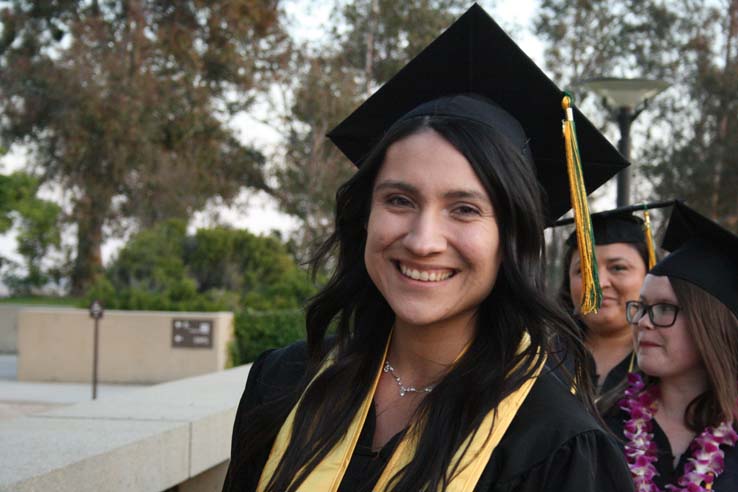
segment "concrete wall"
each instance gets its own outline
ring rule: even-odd
[[[15,353],[17,349],[17,316],[18,312],[21,308],[21,306],[10,304],[0,304],[0,353]]]
[[[106,311],[99,327],[98,381],[102,383],[123,383],[142,384],[164,382],[225,369],[227,360],[227,344],[233,334],[233,313],[206,313],[129,311]],[[28,308],[18,312],[18,380],[25,381],[90,382],[92,377],[93,351],[93,322],[86,309]],[[184,348],[172,346],[172,323],[174,319],[213,320],[213,342],[211,348]]]
[[[0,422],[0,492],[54,491],[59,492],[159,492],[178,485],[181,492],[207,492],[220,490],[230,454],[230,439],[236,409],[251,365],[132,391],[126,394]]]
[[[18,314],[21,310],[35,307],[34,305],[12,304],[0,304],[0,353],[17,353],[17,322]]]

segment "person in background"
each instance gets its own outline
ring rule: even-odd
[[[224,490],[244,492],[332,492],[393,491],[600,492],[633,490],[624,460],[611,438],[586,410],[594,411],[587,387],[575,396],[553,375],[544,370],[553,333],[571,347],[577,373],[587,377],[582,367],[584,348],[577,343],[575,326],[565,312],[544,294],[544,223],[568,210],[561,118],[562,94],[476,4],[469,11],[334,130],[329,136],[360,169],[337,193],[335,232],[317,254],[316,263],[333,255],[335,274],[307,308],[307,342],[264,353],[253,363],[234,424],[232,454]],[[599,133],[577,114],[577,125],[589,138],[580,145],[598,165],[585,168],[592,190],[626,164]],[[543,207],[542,184],[548,191],[548,210]]]
[[[625,317],[625,302],[637,297],[649,267],[649,258],[654,258],[653,247],[649,248],[650,229],[646,229],[644,220],[632,213],[633,206],[595,213],[591,216],[594,236],[599,280],[603,296],[601,306],[597,312],[581,314],[579,304],[582,294],[581,258],[577,249],[576,232],[572,233],[565,242],[565,250],[562,263],[564,270],[558,296],[560,304],[575,317],[581,329],[582,336],[591,355],[597,395],[602,395],[622,389],[629,371],[633,370],[634,360],[631,327]],[[564,220],[561,225],[571,222]]]
[[[681,203],[674,206],[662,247],[671,253],[654,267],[646,277],[640,295],[627,303],[627,318],[632,325],[639,370],[630,375],[624,398],[606,414],[606,420],[614,433],[623,439],[624,450],[638,492],[650,492],[664,490],[733,492],[738,490],[738,451],[735,446],[738,436],[735,431],[738,397],[738,237]]]

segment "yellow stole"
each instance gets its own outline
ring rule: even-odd
[[[451,470],[456,470],[444,491],[451,492],[472,492],[491,456],[531,389],[543,366],[543,360],[533,375],[514,392],[508,396],[494,409],[487,414],[477,430],[467,437],[455,454],[451,462]],[[371,388],[343,437],[305,479],[299,488],[299,492],[337,492],[353,453],[373,401],[373,397],[382,372],[383,362],[377,371]],[[423,428],[416,422],[407,431],[395,450],[374,488],[374,492],[385,492],[392,477],[414,458],[418,438]],[[286,419],[277,436],[261,475],[256,491],[263,492],[287,449],[293,428],[296,411],[302,400],[302,396]],[[518,350],[519,354],[530,345],[530,336],[526,332]],[[329,356],[314,379],[333,362],[333,358]],[[386,359],[389,344],[388,340],[382,362]]]

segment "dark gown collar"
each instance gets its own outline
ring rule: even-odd
[[[405,430],[398,432],[378,451],[372,451],[373,436],[376,426],[376,410],[372,403],[351,460],[341,483],[339,492],[371,492],[374,486],[404,434]]]
[[[616,387],[620,382],[626,379],[634,353],[631,352],[614,367],[610,371],[605,378],[601,387],[596,390],[599,395],[604,394]],[[593,383],[596,386],[599,376],[595,374]],[[591,358],[593,366],[595,361]],[[592,374],[596,373],[593,369]]]

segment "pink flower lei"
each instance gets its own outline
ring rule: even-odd
[[[625,447],[626,458],[634,481],[636,492],[663,492],[653,483],[653,478],[658,474],[654,465],[657,460],[655,443],[653,442],[652,421],[656,408],[657,390],[654,386],[646,390],[642,375],[631,372],[628,376],[628,385],[624,399],[620,401],[620,407],[630,415],[624,426],[624,435],[628,441]],[[724,469],[724,452],[719,446],[734,446],[738,440],[738,436],[730,422],[724,422],[714,428],[708,426],[691,444],[692,455],[685,466],[685,472],[678,480],[676,485],[666,485],[667,490],[677,492],[701,492],[711,490],[714,480]]]

